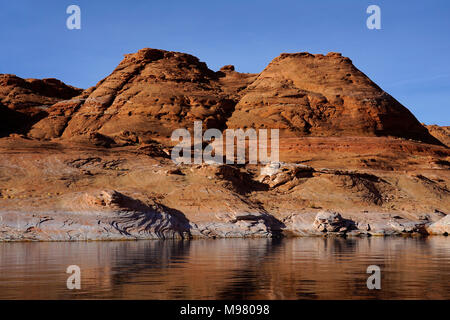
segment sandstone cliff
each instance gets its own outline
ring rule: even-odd
[[[220,128],[280,128],[284,137],[315,136],[393,136],[413,139],[430,143],[439,143],[415,118],[408,110],[354,67],[350,60],[336,53],[331,53],[325,56],[305,53],[283,54],[273,60],[261,74],[243,74],[235,71],[233,66],[226,66],[216,73],[197,58],[187,54],[153,49],[143,49],[136,53],[127,55],[113,73],[75,99],[59,103],[48,110],[50,116],[35,125],[30,132],[31,138],[48,139],[59,137],[70,139],[82,138],[97,133],[118,141],[128,140],[145,142],[150,139],[170,137],[171,132],[177,128],[191,128],[194,120],[202,120],[206,127]]]
[[[436,141],[408,110],[374,83],[354,66],[350,60],[337,53],[330,53],[326,55],[303,53],[283,54],[273,60],[249,87],[245,91],[228,123],[229,127],[283,128],[289,136],[394,136],[414,139],[426,142],[436,143]]]
[[[283,54],[276,58],[259,74],[240,73],[228,64],[215,73],[197,58],[188,54],[154,49],[142,49],[136,53],[127,55],[115,70],[95,86],[83,91],[54,80],[25,80],[4,74],[0,91],[0,125],[6,137],[0,138],[0,240],[59,240],[218,237],[266,237],[284,235],[368,235],[445,233],[449,226],[445,217],[450,210],[450,152],[439,128],[422,126],[408,110],[375,84],[340,54],[312,55],[307,53]],[[172,143],[169,138],[175,128],[192,128],[194,120],[202,120],[205,127],[224,128],[280,128],[280,162],[264,167],[260,165],[175,165],[168,157]],[[10,135],[13,131],[24,135]]]
[[[145,142],[152,138],[169,137],[174,129],[184,127],[191,127],[194,120],[203,120],[207,127],[222,128],[234,109],[235,102],[224,93],[219,84],[219,75],[207,68],[206,64],[189,54],[152,49],[143,49],[136,53],[127,55],[111,75],[101,81],[93,88],[79,99],[54,105],[50,112],[50,116],[34,126],[30,133],[32,137],[45,139],[60,137],[67,139],[76,139],[91,134],[98,133],[116,140],[129,140],[133,142]],[[62,130],[51,131],[55,121]]]

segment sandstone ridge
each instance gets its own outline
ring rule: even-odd
[[[207,65],[192,55],[155,49],[142,49],[136,53],[125,55],[124,59],[110,75],[74,99],[57,103],[48,110],[49,116],[34,125],[29,134],[34,139],[82,139],[94,133],[102,134],[114,140],[123,140],[124,136],[132,136],[134,140],[145,142],[151,139],[167,139],[175,128],[191,128],[194,120],[202,120],[206,128],[280,128],[284,137],[323,136],[392,136],[431,143],[440,144],[417,120],[405,107],[381,89],[353,65],[351,60],[335,52],[325,55],[304,53],[282,54],[276,58],[259,74],[248,74],[236,72],[234,66],[226,65],[217,72],[210,70]]]

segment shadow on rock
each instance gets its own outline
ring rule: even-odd
[[[153,201],[144,202],[140,200],[132,198],[116,191],[102,191],[98,197],[96,197],[97,204],[107,207],[118,212],[118,216],[113,219],[110,223],[116,230],[125,235],[141,238],[180,239],[190,238],[190,225],[189,221],[181,211],[157,203]]]

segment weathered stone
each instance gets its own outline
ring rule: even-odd
[[[407,109],[376,85],[353,65],[350,59],[336,53],[325,55],[304,53],[285,53],[274,59],[264,70],[253,83],[243,90],[243,95],[227,124],[229,128],[280,128],[282,136],[291,136],[374,135],[389,135],[415,139],[423,141],[438,143]]]
[[[444,234],[450,234],[450,215],[448,215],[432,224],[427,227],[426,228],[427,232],[431,234],[443,235]]]
[[[342,218],[342,217],[339,213],[331,211],[322,211],[317,214],[313,224],[319,231],[324,232],[339,232],[344,233],[351,230],[355,229],[355,225],[353,221],[346,219]]]

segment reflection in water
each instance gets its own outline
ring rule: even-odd
[[[242,239],[175,241],[99,242],[17,243],[0,243],[0,299],[80,299],[101,298],[124,299],[365,299],[369,298],[388,299],[450,299],[450,241],[444,237],[431,237],[426,239],[412,238],[376,238],[354,239],[328,238],[266,239]],[[82,290],[68,290],[65,285],[68,276],[65,272],[68,265],[79,265],[82,273]],[[367,275],[366,270],[369,265],[379,265],[382,272],[382,290],[368,290],[366,286]]]

